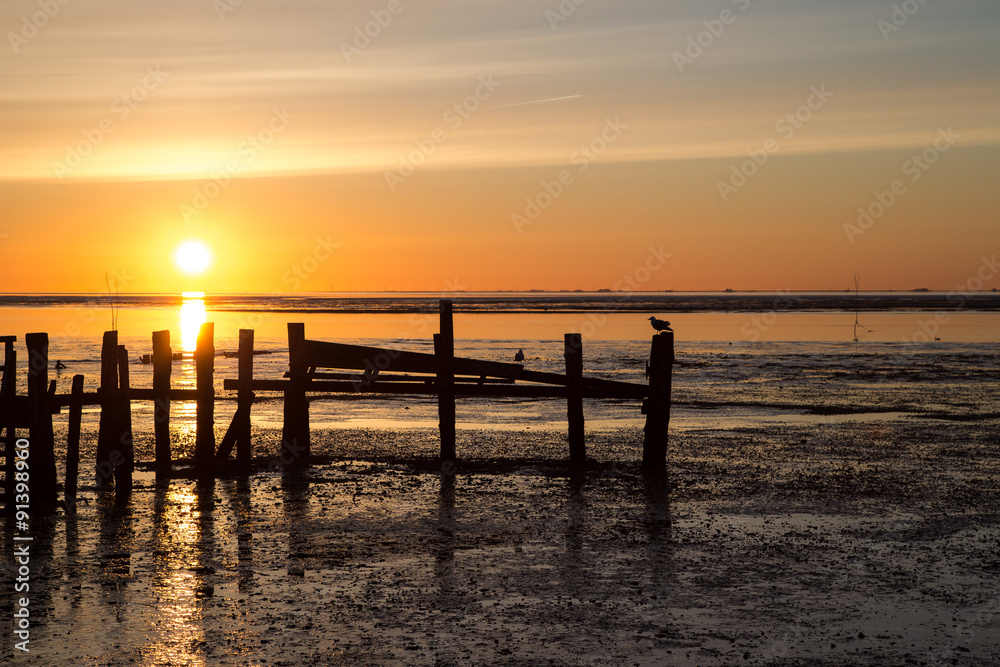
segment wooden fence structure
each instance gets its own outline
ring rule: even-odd
[[[102,342],[100,386],[96,393],[83,392],[84,375],[73,376],[70,394],[56,394],[56,381],[48,382],[48,334],[36,333],[26,335],[29,362],[27,396],[16,395],[16,337],[0,337],[5,349],[0,395],[0,431],[4,436],[5,507],[13,508],[17,429],[29,429],[32,509],[55,508],[58,499],[51,414],[69,408],[64,498],[71,503],[77,493],[82,407],[100,405],[100,421],[96,460],[97,485],[113,485],[124,496],[131,488],[135,459],[132,439],[131,404],[135,401],[154,402],[154,466],[158,476],[171,474],[172,462],[169,422],[172,401],[196,401],[194,468],[197,476],[209,479],[232,470],[230,459],[235,449],[237,470],[248,472],[251,461],[251,410],[257,390],[283,393],[282,463],[291,468],[308,464],[311,452],[308,395],[347,393],[437,395],[442,462],[456,462],[456,397],[550,397],[567,399],[569,465],[576,467],[586,464],[583,398],[620,398],[641,400],[646,417],[642,463],[645,468],[665,467],[669,424],[672,368],[674,359],[673,332],[654,334],[647,369],[648,385],[584,377],[581,334],[564,334],[565,374],[535,371],[518,364],[454,357],[453,302],[440,301],[440,333],[433,336],[434,354],[308,340],[302,323],[288,323],[289,369],[282,378],[260,379],[253,377],[254,330],[239,330],[237,378],[223,379],[223,390],[236,392],[237,409],[219,447],[215,447],[214,324],[202,324],[195,348],[195,389],[171,388],[172,353],[168,330],[152,334],[152,388],[132,388],[129,377],[129,355],[115,331],[106,332]]]

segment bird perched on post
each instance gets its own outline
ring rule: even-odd
[[[517,362],[522,362],[525,358],[525,354],[524,356],[523,350],[519,349],[515,355],[513,359]]]
[[[668,321],[657,319],[654,315],[649,318],[652,327],[657,331],[664,332],[664,331],[669,332],[673,331],[670,326],[670,322]]]

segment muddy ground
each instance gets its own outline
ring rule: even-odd
[[[181,475],[160,486],[143,473],[127,505],[85,487],[75,510],[33,523],[30,654],[3,643],[3,664],[46,665],[1000,665],[1000,423],[991,419],[963,422],[901,419],[673,433],[667,475],[643,475],[637,466],[642,432],[588,432],[589,447],[604,454],[581,475],[565,472],[563,432],[460,431],[459,451],[467,456],[452,476],[433,463],[436,432],[337,431],[313,433],[320,461],[305,472],[291,472],[261,460],[249,480],[225,479],[203,486]],[[8,532],[3,545],[4,587],[12,589],[12,541]],[[490,450],[503,458],[475,458]]]

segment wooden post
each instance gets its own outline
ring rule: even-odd
[[[668,430],[671,401],[672,368],[674,360],[674,332],[662,332],[653,336],[652,341],[649,368],[649,395],[646,405],[646,419],[642,467],[647,468],[665,467],[668,438]]]
[[[113,478],[114,464],[111,459],[120,431],[117,425],[120,414],[116,409],[117,405],[115,397],[118,387],[117,331],[106,331],[103,337],[101,357],[101,381],[99,389],[101,396],[101,410],[96,461],[96,481],[99,486],[108,484]]]
[[[281,459],[289,468],[308,464],[310,455],[310,444],[308,403],[305,392],[305,388],[308,381],[308,364],[301,359],[305,339],[304,332],[304,323],[288,323],[289,367],[290,382],[285,392],[284,403],[284,417]]]
[[[453,366],[454,352],[453,304],[452,300],[441,300],[439,304],[440,320],[440,333],[433,336],[435,353],[439,415],[439,425],[441,440],[441,462],[454,462],[456,458],[456,414]]]
[[[115,466],[114,471],[117,498],[122,501],[125,494],[132,489],[132,476],[134,468],[134,450],[132,430],[129,364],[127,349],[123,346],[118,346],[119,386],[119,395],[118,408],[120,412],[119,425],[119,434],[116,450],[120,453],[113,461]]]
[[[48,389],[48,335],[44,333],[30,333],[25,336],[29,362],[28,375],[28,392],[30,416],[30,435],[31,487],[30,492],[33,511],[36,507],[41,511],[51,511],[57,502],[53,428]]]
[[[237,425],[236,441],[237,459],[238,466],[245,469],[250,466],[252,458],[250,408],[254,399],[254,394],[251,388],[253,376],[254,329],[240,329],[239,334],[238,363],[238,378],[240,385],[237,398],[238,410],[244,409],[244,416]]]
[[[73,376],[71,391],[71,401],[69,407],[66,464],[66,471],[64,497],[70,507],[75,506],[75,499],[77,494],[79,463],[79,451],[82,415],[82,399],[84,379],[83,375],[78,374]]]
[[[582,398],[583,380],[583,368],[582,339],[580,333],[566,333],[564,337],[564,353],[566,366],[567,388],[567,410],[569,431],[568,436],[570,452],[570,463],[574,466],[582,466],[586,461],[584,418]]]
[[[169,474],[171,467],[171,447],[169,427],[170,409],[170,388],[172,365],[172,352],[170,344],[170,330],[163,330],[152,333],[153,359],[153,389],[155,393],[154,410],[155,464],[157,475]]]
[[[3,379],[0,385],[0,413],[3,417],[3,421],[0,425],[0,433],[7,432],[3,443],[5,456],[5,484],[3,495],[6,508],[12,513],[14,509],[14,505],[15,455],[16,431],[14,423],[14,412],[13,405],[16,392],[16,352],[13,347],[17,336],[6,336],[2,337],[4,344],[4,360]]]
[[[215,442],[214,431],[214,324],[209,321],[201,325],[197,339],[195,356],[197,397],[196,420],[195,467],[198,475],[202,477],[210,477],[214,475]]]

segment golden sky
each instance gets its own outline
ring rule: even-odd
[[[123,292],[232,291],[575,289],[613,288],[629,278],[642,289],[846,289],[857,272],[868,289],[956,288],[1000,248],[996,184],[1000,155],[1000,6],[991,0],[935,2],[647,1],[433,1],[178,0],[150,5],[120,0],[8,0],[0,8],[5,44],[0,51],[0,291],[102,291],[107,271],[121,276]],[[215,260],[201,276],[184,276],[174,264],[173,249],[189,238],[208,244]]]

